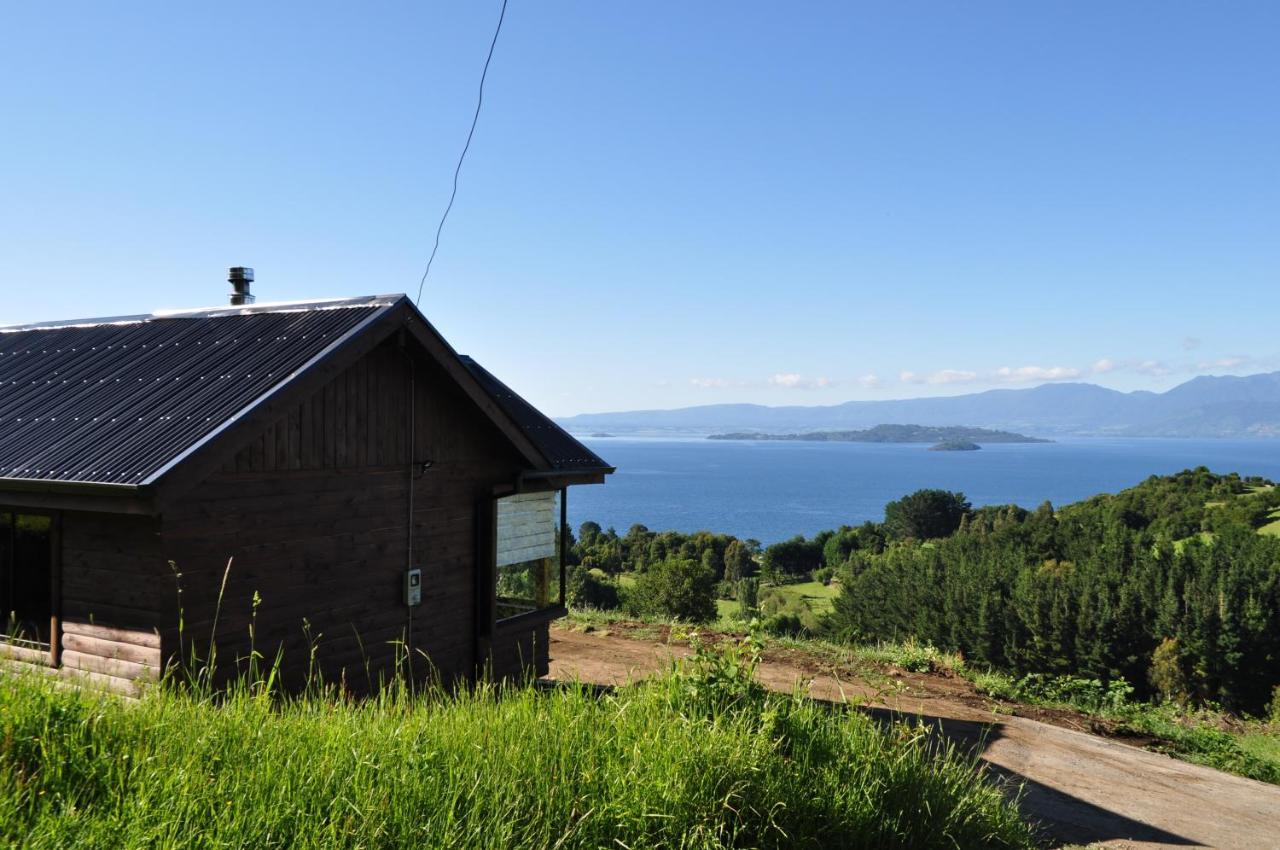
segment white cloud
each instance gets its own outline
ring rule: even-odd
[[[821,389],[833,386],[834,382],[827,377],[807,378],[797,373],[777,373],[768,378],[767,383],[771,386],[792,389]]]
[[[1017,368],[1003,367],[996,371],[995,376],[1000,381],[1008,383],[1023,383],[1040,381],[1045,382],[1078,379],[1081,375],[1081,371],[1075,368],[1059,366],[1051,367],[1026,366]]]
[[[1229,356],[1210,361],[1203,361],[1198,364],[1198,370],[1231,369],[1244,365],[1249,362],[1249,358],[1241,356]]]
[[[691,378],[690,383],[696,387],[705,389],[714,388],[719,389],[731,386],[731,382],[722,378]]]
[[[878,389],[883,383],[877,374],[870,373],[857,378],[857,382],[862,386],[869,389]]]
[[[1091,370],[1094,374],[1106,374],[1115,371],[1123,366],[1110,358],[1101,358],[1092,365]]]
[[[943,369],[926,374],[922,374],[910,371],[902,371],[899,376],[899,380],[904,383],[943,385],[957,383],[968,383],[978,380],[979,376],[976,372],[966,370],[948,369]]]
[[[1155,377],[1164,377],[1174,372],[1170,367],[1161,361],[1157,360],[1146,360],[1135,365],[1135,370],[1142,374]]]
[[[927,382],[931,384],[941,384],[968,383],[978,379],[978,374],[972,371],[951,369],[945,369],[934,372],[928,376]]]

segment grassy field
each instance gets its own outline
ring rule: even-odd
[[[875,684],[888,683],[895,668],[918,673],[931,673],[968,680],[978,692],[992,698],[991,709],[999,714],[1021,705],[1066,709],[1098,719],[1117,734],[1153,738],[1152,747],[1175,757],[1273,784],[1280,784],[1280,718],[1243,718],[1217,711],[1185,709],[1173,705],[1131,701],[1122,683],[1106,689],[1099,682],[1076,677],[1030,676],[1022,678],[972,665],[959,655],[916,642],[851,645],[804,637],[767,637],[765,645],[808,654],[822,666],[830,666],[844,674]],[[618,611],[571,611],[569,624],[606,630],[612,625],[626,624],[626,634],[637,639],[664,640],[672,622],[653,618],[638,626]],[[733,634],[743,631],[742,621],[730,620],[722,624],[709,624],[709,628]]]
[[[832,601],[839,592],[839,585],[811,581],[802,583],[778,585],[764,585],[759,589],[762,607],[769,608],[767,597],[772,594],[778,595],[782,601],[777,607],[781,611],[803,615],[811,622],[831,611]],[[739,610],[738,601],[719,599],[717,603],[718,618],[713,627],[723,630],[741,629],[744,623],[736,617]]]
[[[1259,528],[1259,533],[1276,536],[1280,536],[1280,509],[1275,510],[1269,516],[1273,521]]]
[[[1031,848],[1031,831],[995,786],[979,777],[974,767],[908,724],[884,729],[855,712],[832,711],[804,700],[759,693],[721,663],[695,660],[667,677],[600,696],[583,688],[480,690],[454,695],[395,692],[361,703],[322,693],[284,700],[244,687],[218,700],[160,686],[133,703],[58,686],[46,677],[19,674],[0,678],[0,844],[28,848],[108,847],[216,848],[595,847]]]
[[[839,584],[824,584],[814,581],[797,584],[780,585],[776,589],[786,596],[803,601],[816,613],[825,613],[830,610],[832,601],[839,592]]]

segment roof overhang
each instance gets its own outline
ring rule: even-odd
[[[49,480],[0,478],[0,504],[9,507],[19,507],[46,510],[75,510],[135,514],[158,514],[153,488],[122,484],[47,481]]]
[[[556,468],[465,365],[458,354],[405,295],[320,302],[307,302],[188,312],[189,316],[229,315],[285,309],[319,309],[374,302],[381,308],[337,339],[286,379],[258,398],[137,485],[0,478],[0,504],[39,508],[156,514],[204,480],[232,457],[254,433],[262,431],[365,355],[401,331],[432,361],[436,363],[503,435],[529,467],[520,474],[518,486],[530,489],[555,489],[580,484],[602,483],[613,467]],[[140,321],[146,317],[118,317],[120,323]],[[166,316],[185,314],[177,311]]]

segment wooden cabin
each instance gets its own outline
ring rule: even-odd
[[[564,614],[565,499],[573,485],[601,483],[612,468],[470,358],[458,355],[405,296],[392,295],[49,323],[0,329],[0,611],[4,611],[0,656],[130,692],[216,643],[220,674],[229,675],[255,651],[269,664],[279,655],[286,685],[299,686],[311,669],[356,691],[374,688],[399,666],[418,679],[437,673],[446,681],[546,673],[549,621]]]

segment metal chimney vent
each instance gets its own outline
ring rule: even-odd
[[[254,269],[249,267],[230,267],[228,280],[231,284],[233,290],[230,296],[230,304],[234,306],[241,306],[255,303],[255,297],[250,291],[251,285],[254,280]]]

